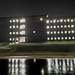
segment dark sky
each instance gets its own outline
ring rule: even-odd
[[[37,15],[41,15],[48,14],[52,17],[53,16],[75,16],[75,4],[74,0],[0,0],[0,17],[7,17],[20,16],[24,16]]]

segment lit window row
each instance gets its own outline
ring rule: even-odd
[[[74,25],[56,25],[58,26],[55,25],[53,26],[46,26],[47,29],[52,28],[74,28]]]
[[[47,40],[74,40],[75,38],[75,37],[47,37]]]
[[[56,19],[52,19],[54,20],[46,20],[47,25],[49,23],[54,23],[58,22],[56,23],[61,22],[61,23],[64,22],[74,22],[75,20],[73,19],[58,19],[60,20]]]
[[[18,23],[16,22],[24,23],[25,23],[25,21],[27,20],[23,19],[18,20],[20,19],[14,19],[9,21],[11,22],[9,23],[16,23],[14,22]]]
[[[20,33],[18,32],[9,32],[10,36],[11,35],[14,34],[12,35],[16,34],[25,35],[25,31],[20,31]]]
[[[16,38],[9,38],[10,41],[14,41],[14,40],[18,41],[20,39]]]
[[[47,31],[47,34],[66,34],[75,33],[75,31],[73,30],[69,31]]]

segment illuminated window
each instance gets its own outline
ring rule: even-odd
[[[16,22],[19,22],[18,18],[17,20],[16,18]]]
[[[75,27],[73,26],[75,25],[71,25],[71,28]]]
[[[15,25],[13,25],[13,28],[15,28]]]
[[[60,40],[60,37],[58,37],[58,40]]]
[[[49,36],[48,38],[47,36],[47,40],[50,40]]]
[[[17,24],[16,28],[20,27],[18,26]]]
[[[60,31],[56,32],[59,34],[60,34]]]
[[[75,20],[71,19],[71,23],[72,22]]]
[[[54,18],[53,23],[56,23],[56,20]]]
[[[53,37],[51,37],[51,40],[53,40]]]
[[[63,21],[66,22],[66,20]]]
[[[44,18],[40,18],[40,21],[44,20],[42,19]]]
[[[13,42],[15,39],[16,38],[13,38]]]
[[[67,19],[67,22],[70,22],[70,19]]]
[[[25,35],[25,31],[20,31],[21,36],[22,35]]]
[[[71,37],[68,37],[68,39],[71,39]]]
[[[53,32],[50,33],[53,34]]]
[[[20,19],[20,23],[25,23],[25,19]]]
[[[20,29],[25,29],[25,25],[20,25]]]
[[[10,20],[10,24],[12,21],[13,20]]]
[[[63,31],[61,31],[61,34],[63,34]]]
[[[70,25],[68,25],[68,28],[70,28]]]
[[[65,37],[65,40],[67,40],[67,37]]]
[[[18,34],[18,32],[15,33]]]
[[[68,31],[63,32],[66,34],[67,32]]]
[[[34,30],[33,33],[36,33]]]
[[[63,28],[63,25],[61,25],[61,28]]]
[[[65,38],[61,37],[62,40]]]
[[[49,31],[47,31],[47,34],[49,34]]]
[[[13,26],[10,26],[10,30],[12,27]]]
[[[56,27],[59,28],[59,26]]]
[[[58,38],[54,37],[54,41],[55,40]]]
[[[68,33],[71,33],[71,31],[68,31]]]
[[[18,38],[15,39],[18,41]]]
[[[8,33],[11,35],[12,33],[13,32]]]
[[[13,38],[8,39],[11,41],[12,39]]]
[[[53,27],[56,28],[56,26]]]
[[[15,20],[12,21],[15,22]]]
[[[75,37],[72,37],[72,39],[75,39]]]
[[[60,19],[60,22],[63,22],[63,19]]]
[[[46,23],[49,24],[49,20],[46,20]]]
[[[74,33],[74,30],[70,31],[73,33]]]
[[[49,26],[45,27],[48,29],[49,29]]]
[[[54,31],[54,34],[56,34],[56,31]]]
[[[52,20],[50,20],[50,23],[52,23]]]
[[[50,28],[53,28],[51,25]]]
[[[64,28],[67,28],[66,24],[65,26],[64,24]]]
[[[12,33],[15,34],[15,32]]]
[[[59,20],[56,21],[59,22]]]

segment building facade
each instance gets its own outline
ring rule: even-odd
[[[32,16],[20,17],[4,18],[0,18],[0,35],[1,33],[0,38],[0,42],[9,42],[14,44],[14,43],[18,44],[16,43],[27,42],[39,42],[54,41],[62,41],[75,40],[75,17],[50,17],[47,15],[43,15],[39,16]]]

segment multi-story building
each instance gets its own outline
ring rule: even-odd
[[[24,42],[38,42],[53,41],[62,41],[67,40],[65,41],[70,40],[75,40],[75,17],[50,17],[47,15],[42,15],[40,16],[34,16],[18,17],[4,18],[0,18],[0,41],[3,42],[17,43]]]

